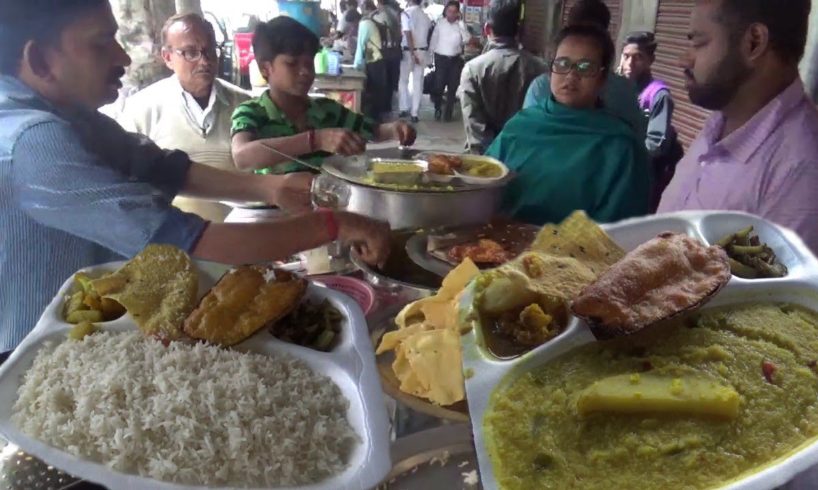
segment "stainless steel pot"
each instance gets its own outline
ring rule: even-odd
[[[386,221],[395,230],[427,228],[488,223],[500,208],[505,186],[508,180],[485,186],[457,187],[445,192],[407,191],[384,189],[362,183],[362,176],[366,171],[365,158],[351,161],[348,167],[353,171],[341,172],[325,162],[323,171],[313,182],[313,199],[317,205],[348,211]],[[390,158],[409,158],[416,152],[394,151],[391,156],[382,152],[376,156]]]

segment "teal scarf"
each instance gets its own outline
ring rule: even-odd
[[[644,144],[626,122],[602,110],[582,110],[570,108],[557,102],[551,97],[544,105],[522,110],[510,120],[488,150],[486,154],[504,162],[517,176],[508,186],[504,203],[505,211],[517,220],[538,225],[559,222],[575,210],[583,210],[596,221],[603,223],[648,214],[649,184],[648,160]]]

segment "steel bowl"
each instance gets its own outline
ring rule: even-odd
[[[312,190],[314,203],[319,206],[348,211],[388,222],[393,230],[445,227],[487,223],[497,214],[501,206],[504,189],[510,178],[485,186],[452,186],[450,190],[414,191],[385,189],[366,184],[367,159],[359,157],[341,161],[335,160],[325,162],[323,172],[314,180]]]

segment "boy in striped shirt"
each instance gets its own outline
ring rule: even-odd
[[[282,174],[310,170],[269,150],[266,146],[272,146],[284,153],[318,165],[329,155],[338,154],[346,156],[361,154],[366,150],[366,141],[397,140],[402,145],[413,145],[416,135],[414,128],[403,121],[377,125],[371,119],[349,110],[331,99],[312,99],[308,95],[315,78],[314,57],[319,47],[319,39],[308,29],[293,19],[281,16],[256,27],[253,42],[254,52],[261,71],[270,87],[258,98],[239,105],[232,116],[232,149],[235,165],[242,170],[250,170],[262,173]]]

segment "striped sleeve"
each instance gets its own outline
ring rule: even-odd
[[[368,140],[373,140],[375,133],[376,125],[374,121],[365,115],[351,111],[336,101],[329,99],[325,99],[323,109],[328,113],[333,115],[334,122],[334,126],[352,131]]]
[[[267,116],[263,106],[256,100],[251,100],[239,104],[232,114],[231,136],[241,132],[252,132],[257,133],[266,122]]]

